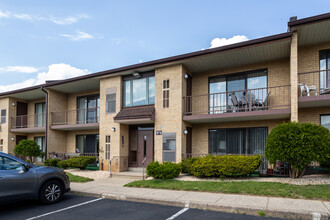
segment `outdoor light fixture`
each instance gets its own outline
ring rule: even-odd
[[[114,133],[116,129],[117,128],[113,127],[111,129]]]
[[[188,79],[189,75],[186,73],[185,75],[184,73],[184,78],[187,79]]]
[[[11,140],[14,141],[15,140],[12,136]]]
[[[15,106],[15,102],[10,103],[13,105],[11,106]]]
[[[188,133],[187,129],[186,129],[182,132],[186,135],[188,134]]]
[[[137,72],[134,72],[133,75],[134,77],[139,78],[140,76],[141,75]]]

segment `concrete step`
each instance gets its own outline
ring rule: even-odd
[[[139,172],[129,171],[124,171],[126,172],[112,173],[112,178],[123,178],[137,180],[141,180],[143,179],[142,172],[143,171]],[[147,177],[146,173],[145,175],[145,179]]]
[[[142,167],[130,167],[129,166],[128,171],[137,172],[138,172],[142,173],[143,169]]]

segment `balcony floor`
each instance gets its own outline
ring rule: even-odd
[[[282,109],[268,110],[256,111],[238,112],[232,113],[210,114],[189,115],[183,116],[183,120],[192,123],[204,123],[225,122],[245,121],[262,120],[277,119],[281,119],[290,118],[291,111],[288,107],[288,109]]]
[[[95,130],[99,129],[99,123],[86,123],[84,124],[80,124],[64,125],[53,125],[49,128],[56,130]]]
[[[323,94],[325,95],[311,96],[305,96],[299,97],[299,107],[315,107],[330,106],[330,94]]]
[[[36,127],[32,128],[16,128],[10,129],[10,132],[23,133],[41,133],[45,132],[45,127]]]

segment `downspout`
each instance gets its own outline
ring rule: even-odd
[[[46,113],[45,122],[45,156],[46,160],[48,158],[47,155],[48,138],[48,92],[43,88],[45,87],[41,87],[41,89],[46,95],[45,104],[46,110],[45,115]]]

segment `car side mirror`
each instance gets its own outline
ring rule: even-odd
[[[28,171],[31,167],[32,169],[32,166],[28,164],[26,165],[25,166],[26,171]]]

